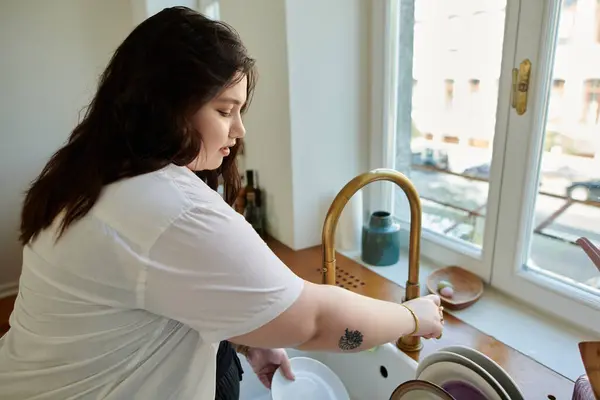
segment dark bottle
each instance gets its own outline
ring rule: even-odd
[[[263,207],[262,200],[262,192],[257,184],[258,178],[256,171],[252,170],[246,170],[246,184],[242,191],[245,202],[247,202],[247,193],[255,193],[255,204],[259,207]]]
[[[253,184],[255,193],[256,206],[257,205],[262,211],[264,215],[264,213],[263,191],[260,188],[259,183],[258,174],[255,170],[254,173],[254,180]]]
[[[244,214],[245,202],[246,202],[245,197],[245,188],[243,185],[244,181],[244,177],[242,175],[241,179],[242,183],[242,186],[236,198],[233,206],[235,210],[239,213],[243,215]]]
[[[259,190],[256,184],[255,178],[256,174],[254,170],[247,170],[246,173],[246,185],[244,189],[245,194],[246,198],[249,192],[250,194],[251,192],[255,193]],[[255,201],[259,201],[256,197],[260,197],[259,196],[255,196]],[[259,205],[260,207],[260,204],[256,204]]]
[[[244,216],[247,222],[250,223],[257,233],[262,237],[264,236],[264,232],[263,223],[262,213],[260,208],[256,202],[256,194],[253,190],[249,192],[246,192],[246,203],[244,212]]]

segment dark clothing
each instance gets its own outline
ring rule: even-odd
[[[222,341],[219,346],[216,363],[216,389],[215,400],[238,400],[240,392],[240,382],[242,379],[243,370],[237,354],[232,345],[226,341]]]

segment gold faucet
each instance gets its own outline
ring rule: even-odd
[[[323,262],[322,273],[323,283],[332,285],[336,284],[336,265],[334,239],[335,232],[339,218],[346,204],[356,192],[371,182],[380,181],[390,181],[402,188],[408,199],[410,206],[411,218],[409,238],[409,266],[405,292],[405,301],[420,297],[419,272],[420,238],[421,232],[421,202],[416,189],[410,180],[402,173],[389,169],[376,169],[357,176],[346,184],[337,195],[333,201],[327,213],[324,224],[322,236],[323,252]],[[419,337],[400,337],[396,343],[397,347],[402,350],[411,352],[420,350],[423,346]]]

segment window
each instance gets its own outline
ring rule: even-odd
[[[564,91],[565,80],[561,79],[555,79],[553,80],[552,89],[552,93],[557,93],[561,98]]]
[[[496,115],[496,101],[500,68],[490,63],[488,56],[501,61],[503,45],[503,28],[491,34],[485,22],[489,16],[495,22],[500,14],[504,22],[504,7],[501,1],[484,9],[476,1],[469,5],[439,1],[439,12],[420,12],[415,18],[413,43],[399,42],[402,54],[414,54],[413,60],[401,60],[413,65],[398,65],[399,73],[412,72],[419,82],[419,93],[431,93],[424,102],[420,102],[420,97],[413,94],[412,121],[415,130],[412,135],[402,134],[396,138],[396,143],[407,143],[412,152],[412,167],[404,173],[408,173],[421,194],[423,207],[423,223],[427,234],[434,242],[461,249],[468,255],[462,259],[485,277],[489,277],[490,273],[483,260],[492,254],[485,254],[486,228],[490,172]],[[414,3],[416,11],[428,9],[423,1],[418,0]],[[452,28],[452,47],[446,39],[448,23]],[[475,35],[488,37],[490,42],[471,40]],[[404,210],[408,208],[399,201],[398,208]],[[468,34],[458,35],[467,28],[471,29]],[[472,57],[478,53],[486,57]],[[401,48],[410,45],[410,50]]]
[[[575,242],[581,236],[600,244],[600,133],[598,123],[600,112],[600,79],[590,75],[600,70],[600,57],[592,57],[579,36],[570,28],[585,9],[572,0],[537,2],[502,0],[479,2],[448,2],[444,0],[414,0],[414,10],[418,10],[418,22],[411,25],[407,16],[402,16],[399,37],[411,37],[402,33],[402,29],[415,29],[415,41],[399,40],[395,51],[414,55],[413,59],[401,58],[396,66],[398,77],[410,72],[419,80],[419,93],[430,93],[426,100],[418,104],[419,112],[411,114],[411,107],[397,109],[397,121],[405,121],[407,112],[415,128],[409,135],[406,129],[390,129],[385,134],[395,140],[378,140],[396,152],[395,162],[383,166],[393,167],[410,176],[421,196],[423,216],[422,254],[444,265],[460,265],[477,274],[493,286],[538,308],[557,315],[577,325],[600,332],[600,279],[595,268]],[[533,62],[527,111],[520,116],[511,106],[512,72],[525,58]],[[448,20],[470,28],[469,34],[453,47],[453,62],[449,63],[445,27]],[[395,216],[408,223],[408,208],[403,192],[398,190],[393,201]],[[406,147],[411,149],[410,163],[402,161]],[[581,122],[582,107],[586,123]],[[403,12],[409,12],[411,7],[402,7]]]
[[[489,114],[485,116],[479,114],[482,112],[481,107],[482,106],[480,92],[480,79],[469,79],[469,91],[470,113],[471,127],[474,131],[471,139],[475,137],[481,136],[482,124],[481,117],[489,117]]]
[[[563,98],[564,100],[565,84],[565,79],[554,79],[552,83],[552,89],[551,87],[549,106],[548,118],[548,122],[552,124],[561,124],[561,116],[564,109]]]
[[[445,105],[447,110],[451,110],[452,108],[454,96],[454,80],[452,79],[446,79],[445,82]]]
[[[418,110],[419,104],[418,98],[419,99],[417,92],[418,88],[418,81],[415,79],[413,79],[412,84],[412,101],[411,99],[412,105],[412,111],[414,114],[415,110]]]
[[[559,17],[558,36],[558,40],[560,44],[564,44],[568,42],[572,37],[575,24],[576,17],[577,11],[577,0],[564,0],[562,9]]]
[[[470,92],[473,93],[477,93],[479,92],[480,80],[476,79],[470,79],[469,82]]]
[[[597,125],[599,120],[600,112],[600,79],[589,79],[585,81],[584,88],[583,114],[582,118],[582,122],[589,125]]]
[[[600,43],[600,0],[596,0],[595,20],[595,25],[596,23],[595,30],[595,39],[597,43]]]

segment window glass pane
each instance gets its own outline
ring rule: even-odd
[[[598,40],[598,13],[600,9],[600,0],[564,0],[561,5],[556,52],[549,89],[549,101],[540,168],[539,187],[533,217],[533,232],[526,267],[534,272],[548,274],[564,281],[582,285],[584,289],[600,294],[600,275],[592,263],[575,242],[579,237],[586,237],[596,244],[600,243],[600,127],[599,123],[600,107],[600,44]]]
[[[401,55],[403,46],[412,46],[412,65],[400,65],[400,82],[404,73],[413,73],[404,81],[416,91],[405,102],[411,101],[411,129],[399,127],[397,134],[398,156],[410,146],[411,165],[407,172],[396,166],[403,172],[408,173],[422,197],[423,211],[423,228],[465,241],[478,247],[482,246],[489,184],[489,176],[496,117],[496,110],[502,53],[506,0],[473,1],[415,0],[413,30],[412,44],[402,42],[412,35],[400,36]],[[399,191],[397,205],[401,208],[403,194]],[[399,121],[406,110],[399,109]],[[402,92],[398,96],[408,96]]]

